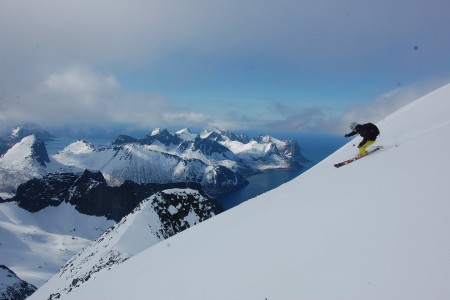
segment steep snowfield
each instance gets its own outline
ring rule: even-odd
[[[91,244],[107,229],[116,222],[102,217],[97,217],[82,215],[71,205],[64,203],[57,207],[48,207],[36,213],[31,213],[20,208],[14,203],[2,203],[0,207],[0,251],[1,263],[14,270],[24,280],[36,286],[42,285],[69,259],[81,249]]]
[[[360,137],[352,141],[323,161],[294,180],[153,246],[128,260],[114,269],[88,282],[61,299],[318,299],[450,299],[450,200],[447,189],[450,170],[450,160],[447,156],[450,149],[450,84],[399,110],[379,123],[381,135],[376,144],[385,146],[384,150],[339,169],[334,168],[333,164],[353,156],[358,150],[351,145],[359,143]],[[47,299],[52,288],[48,282],[29,299]]]
[[[50,293],[55,294],[65,294],[75,289],[85,281],[90,280],[115,267],[130,257],[175,234],[177,225],[182,225],[187,228],[195,225],[214,215],[211,209],[210,202],[197,191],[190,189],[169,189],[156,193],[142,202],[134,211],[110,228],[92,245],[79,252],[64,265],[57,274],[50,279],[49,285],[59,287]]]

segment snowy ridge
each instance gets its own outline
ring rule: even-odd
[[[126,298],[183,299],[383,299],[450,299],[450,239],[450,204],[446,187],[449,176],[450,160],[434,154],[437,146],[446,153],[450,150],[450,141],[445,139],[450,129],[450,84],[407,106],[378,123],[381,134],[376,144],[386,146],[383,150],[340,169],[333,168],[333,164],[354,156],[357,151],[352,145],[361,140],[352,141],[314,167],[288,183],[255,198],[147,249],[93,280],[89,281],[61,299],[103,299]],[[49,282],[38,290],[30,299],[46,299],[55,287]],[[178,279],[174,288],[174,276]]]
[[[51,293],[54,297],[70,293],[84,283],[95,278],[103,273],[112,269],[124,261],[155,244],[185,229],[195,225],[215,215],[206,200],[198,191],[190,189],[170,189],[158,193],[145,200],[134,211],[104,233],[99,238],[95,243],[79,252],[62,267],[59,273],[53,277],[48,283],[56,288]],[[179,228],[170,220],[177,217]]]

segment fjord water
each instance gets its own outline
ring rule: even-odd
[[[229,209],[239,204],[277,187],[293,179],[307,170],[328,156],[346,143],[347,140],[341,136],[317,133],[271,133],[270,135],[278,139],[292,139],[296,140],[304,157],[311,162],[306,163],[304,167],[298,170],[280,170],[264,172],[247,178],[250,183],[246,186],[233,192],[221,195],[213,196],[220,202],[224,209]],[[77,140],[64,138],[46,142],[47,151],[49,155],[55,154],[71,143]],[[114,139],[98,138],[86,138],[86,141],[96,146],[110,145]],[[253,133],[248,133],[249,136],[257,136],[258,134]]]
[[[314,133],[298,133],[294,134],[274,134],[271,135],[279,139],[292,139],[296,140],[300,148],[301,152],[310,162],[302,168],[298,170],[280,170],[264,172],[247,178],[249,184],[241,189],[222,195],[215,195],[216,199],[221,203],[224,209],[229,209],[259,195],[275,188],[293,179],[309,169],[345,144],[348,140],[341,136],[328,134]]]

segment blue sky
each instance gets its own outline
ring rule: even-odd
[[[214,126],[232,130],[326,131],[336,133],[346,131],[349,122],[379,121],[384,116],[427,92],[450,82],[450,17],[450,2],[444,0],[338,1],[326,0],[226,1],[187,0],[183,1],[103,0],[38,0],[32,1],[2,0],[0,4],[0,35],[2,39],[0,50],[0,124],[2,130],[21,122],[35,122],[53,131],[63,128],[78,132],[150,130],[155,127],[165,127],[173,130],[186,127],[202,129]]]

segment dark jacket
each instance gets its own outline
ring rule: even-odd
[[[350,133],[345,135],[347,137],[353,136],[357,134],[364,138],[363,139],[359,145],[358,147],[360,147],[364,145],[367,141],[375,141],[380,132],[376,125],[375,125],[371,123],[367,123],[362,125],[357,125],[354,130]]]

